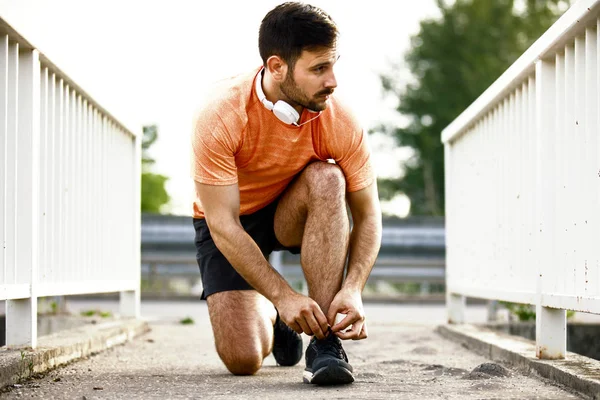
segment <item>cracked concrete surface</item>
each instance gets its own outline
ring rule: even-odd
[[[150,322],[151,331],[129,343],[50,372],[44,378],[32,380],[3,394],[3,398],[78,399],[168,399],[209,398],[245,399],[250,398],[273,399],[290,398],[335,399],[340,398],[393,399],[581,399],[585,397],[529,373],[502,366],[487,366],[474,371],[481,364],[494,362],[467,350],[458,343],[443,338],[434,332],[435,324],[427,322],[426,315],[411,319],[401,305],[364,305],[368,318],[370,335],[367,340],[343,343],[355,372],[355,384],[335,387],[318,387],[302,383],[303,360],[295,367],[277,367],[272,356],[268,357],[259,373],[250,377],[231,376],[220,362],[215,351],[205,303],[195,303],[194,308],[195,324],[185,326],[178,323],[179,317],[184,317],[183,308],[175,303],[166,306],[164,314]],[[421,312],[427,314],[427,306]]]

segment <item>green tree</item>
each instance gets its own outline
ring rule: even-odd
[[[150,157],[148,152],[149,148],[156,140],[158,136],[158,129],[156,125],[143,126],[142,151],[141,201],[141,212],[158,213],[164,210],[165,206],[170,201],[170,197],[166,191],[165,184],[168,179],[166,176],[150,172],[151,167],[156,161]]]
[[[412,147],[414,156],[403,165],[404,175],[399,179],[383,179],[378,182],[382,198],[389,199],[399,192],[406,194],[411,199],[411,215],[444,215],[444,152],[440,137],[443,129],[451,122],[504,72],[525,50],[547,30],[569,3],[563,0],[527,0],[520,2],[512,0],[457,0],[450,5],[445,0],[436,0],[442,18],[421,21],[419,33],[411,38],[411,48],[405,55],[405,60],[414,78],[413,82],[401,87],[392,73],[382,76],[381,81],[385,92],[398,97],[399,101],[397,111],[409,119],[408,125],[400,128],[382,126],[376,129],[395,137],[398,145]]]

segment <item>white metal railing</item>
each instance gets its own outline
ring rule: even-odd
[[[566,310],[600,314],[600,0],[579,0],[486,91],[444,131],[446,173],[447,285],[449,318],[451,322],[464,322],[465,296],[530,304],[536,306],[537,357],[550,359],[563,358],[566,352]]]
[[[140,236],[140,138],[113,117],[4,21],[0,18],[0,189],[0,300],[6,300],[6,345],[36,345],[37,327],[37,297],[121,291],[121,313],[128,316],[139,316],[140,264],[139,260]]]

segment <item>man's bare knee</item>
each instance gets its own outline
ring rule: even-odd
[[[223,349],[218,348],[217,351],[222,361],[230,372],[235,375],[253,375],[261,368],[263,360],[262,351],[255,349],[233,349],[229,348]]]
[[[309,198],[312,200],[317,200],[327,198],[345,196],[346,183],[345,182],[345,177],[340,167],[334,164],[322,162],[315,162],[306,167],[305,178],[309,188]]]
[[[219,292],[211,295],[207,298],[210,318],[215,340],[215,345],[219,356],[229,371],[236,375],[252,375],[260,369],[264,357],[269,353],[272,340],[272,324],[271,313],[274,319],[275,310],[270,303],[255,291],[245,290],[247,291],[235,291]]]

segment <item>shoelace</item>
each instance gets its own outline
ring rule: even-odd
[[[315,340],[315,345],[321,354],[328,354],[333,356],[337,358],[341,358],[346,359],[345,354],[343,350],[341,342],[337,338],[329,328],[328,335],[324,340]]]

